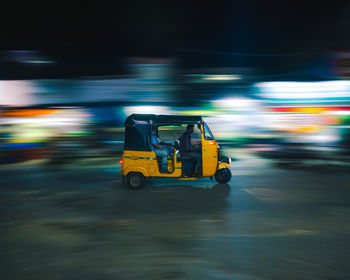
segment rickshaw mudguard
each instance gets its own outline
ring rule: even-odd
[[[137,172],[141,173],[144,177],[149,177],[149,173],[146,168],[145,168],[141,166],[137,166],[133,165],[134,166],[127,167],[127,168],[123,170],[123,175],[126,176],[131,172]]]
[[[223,162],[219,162],[218,165],[217,171],[218,170],[225,168],[230,168],[231,166],[227,163]]]

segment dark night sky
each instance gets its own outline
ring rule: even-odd
[[[44,55],[55,58],[59,63],[53,67],[55,72],[79,75],[118,72],[121,57],[134,56],[173,57],[180,58],[184,65],[194,66],[201,60],[201,66],[251,66],[265,69],[274,64],[288,68],[311,60],[312,56],[269,58],[228,56],[210,54],[200,55],[188,50],[228,52],[281,53],[296,53],[303,52],[320,53],[338,50],[346,50],[350,48],[350,1],[255,1],[251,0],[231,1],[166,1],[162,0],[138,1],[116,1],[112,4],[88,1],[72,1],[68,2],[48,1],[44,3],[35,1],[12,1],[1,9],[0,26],[0,50],[38,50]],[[9,72],[18,73],[24,70],[12,65],[6,68]],[[2,75],[8,74],[1,70]]]

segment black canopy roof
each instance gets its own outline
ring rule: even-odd
[[[126,119],[125,123],[126,127],[128,125],[132,125],[136,122],[140,122],[144,121],[145,123],[152,124],[199,124],[203,121],[201,116],[188,116],[170,115],[166,115],[144,114],[132,114]]]

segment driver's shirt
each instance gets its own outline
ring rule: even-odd
[[[152,133],[152,150],[154,151],[158,150],[153,146],[154,144],[159,145],[160,145],[160,140],[158,136],[157,138],[157,136],[153,131]]]

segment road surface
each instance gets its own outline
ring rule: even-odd
[[[56,168],[39,165],[5,167],[0,169],[0,249],[1,279],[159,279],[330,279],[350,279],[350,179],[349,169],[325,168],[296,168],[282,169],[275,167],[269,160],[250,157],[232,163],[232,181],[226,185],[221,185],[207,179],[192,181],[180,181],[172,179],[160,179],[149,182],[143,190],[130,191],[122,184],[118,164],[81,165],[77,164]]]

